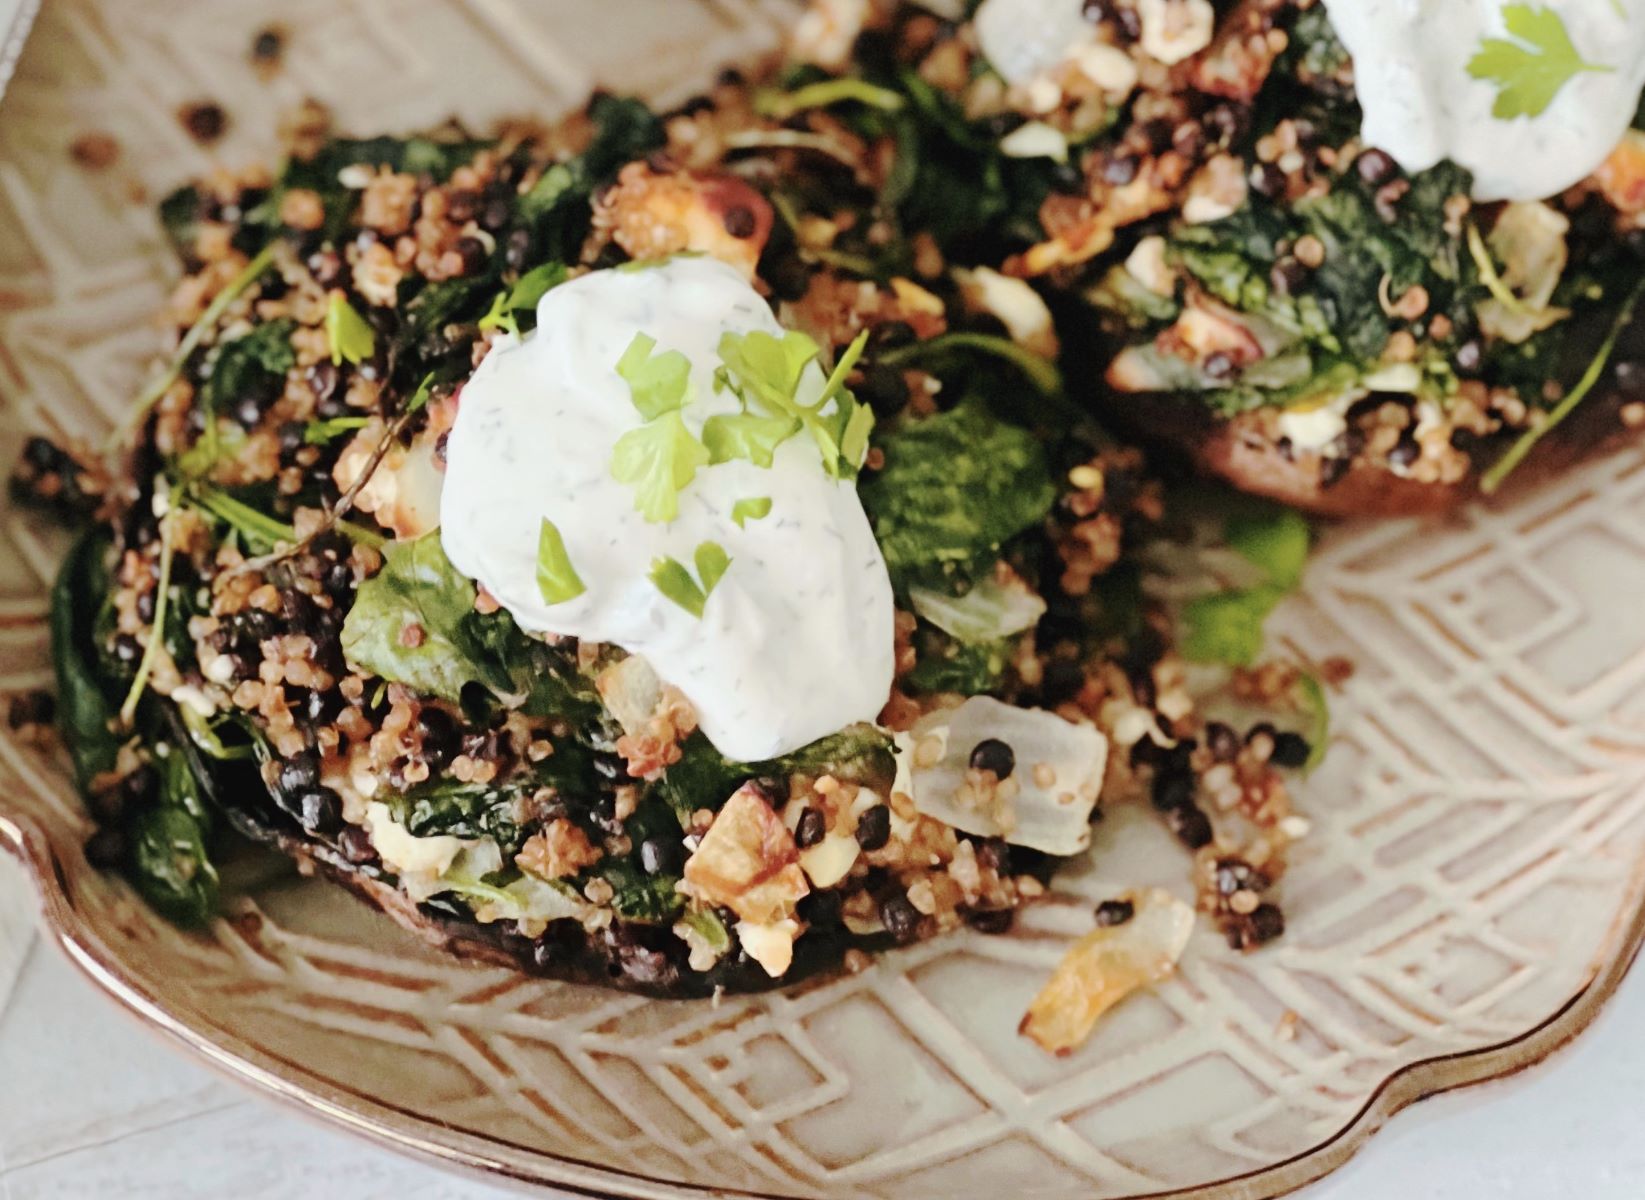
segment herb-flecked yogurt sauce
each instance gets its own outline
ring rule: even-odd
[[[694,435],[710,415],[739,412],[737,397],[714,387],[723,333],[784,332],[767,304],[735,269],[714,259],[681,257],[640,270],[599,270],[551,290],[540,300],[536,332],[496,344],[463,390],[449,439],[441,511],[441,542],[455,567],[484,586],[529,631],[615,644],[646,659],[661,679],[679,689],[696,709],[702,730],[720,752],[735,760],[758,761],[789,752],[858,721],[873,721],[888,697],[893,675],[893,598],[885,564],[851,480],[830,479],[810,438],[797,435],[778,446],[769,469],[739,460],[702,468],[679,494],[679,515],[668,524],[648,522],[635,507],[634,488],[613,478],[610,466],[617,439],[643,423],[616,365],[639,332],[656,340],[656,352],[679,350],[691,361],[691,398],[681,414]],[[712,540],[728,552],[732,564],[709,595],[700,619],[665,596],[648,577],[654,560],[667,555],[690,567],[696,546]],[[555,524],[586,591],[567,602],[545,603],[537,582],[539,530],[544,517]],[[770,498],[770,514],[737,527],[731,512],[737,500]],[[823,391],[823,372],[813,363],[801,383],[799,400],[810,403]]]
[[[1526,48],[1533,56],[1522,60],[1521,78],[1548,60],[1542,48],[1508,34],[1505,0],[1324,0],[1331,22],[1353,59],[1356,88],[1364,113],[1362,133],[1366,143],[1386,151],[1410,172],[1424,170],[1447,158],[1473,172],[1476,200],[1536,200],[1555,195],[1590,175],[1617,145],[1635,116],[1645,82],[1645,0],[1537,0],[1535,6],[1557,16],[1582,63],[1601,69],[1576,69],[1539,114],[1508,118],[1492,115],[1500,91],[1490,78],[1479,78],[1468,69],[1488,39],[1501,39]]]

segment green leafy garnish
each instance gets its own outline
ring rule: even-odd
[[[1189,661],[1244,666],[1252,665],[1261,654],[1265,642],[1264,626],[1267,618],[1287,593],[1286,589],[1270,585],[1260,585],[1255,587],[1214,593],[1194,598],[1184,606],[1181,651]]]
[[[616,365],[616,372],[628,384],[633,405],[647,421],[683,408],[690,400],[690,360],[678,350],[655,353],[656,340],[642,332],[636,334]]]
[[[346,433],[356,431],[368,424],[369,418],[362,416],[344,416],[309,423],[304,427],[303,440],[307,445],[325,445]]]
[[[804,370],[821,354],[816,342],[802,332],[786,331],[781,338],[757,329],[746,334],[725,333],[718,347],[723,366],[720,378],[735,392],[746,408],[755,404],[772,419],[769,423],[736,425],[733,417],[716,427],[716,443],[728,457],[748,457],[758,465],[769,465],[771,452],[797,428],[803,428],[817,445],[824,469],[833,478],[853,478],[859,468],[873,421],[871,409],[857,402],[843,384],[866,346],[866,331],[847,348],[828,377],[818,398],[809,405],[799,401],[798,393]],[[789,431],[778,436],[778,418],[790,422]]]
[[[154,659],[164,640],[175,546],[172,524],[169,513],[159,521],[160,548],[155,589],[155,602],[150,628],[136,672],[119,712],[120,723],[128,727],[131,723],[153,667]]]
[[[121,739],[111,730],[114,712],[109,682],[99,668],[95,634],[99,611],[110,591],[108,556],[111,542],[105,530],[94,528],[81,536],[65,559],[52,588],[49,615],[51,651],[57,682],[57,728],[72,761],[75,778],[82,793],[89,793],[95,779],[115,768]]]
[[[1645,289],[1645,278],[1635,287],[1619,311],[1607,336],[1577,383],[1559,404],[1550,410],[1543,421],[1527,430],[1481,478],[1481,490],[1488,495],[1495,492],[1542,438],[1567,418],[1586,398],[1599,383],[1622,335],[1632,321],[1634,312]]]
[[[586,587],[572,564],[558,528],[545,517],[540,524],[536,574],[537,589],[546,604],[556,604],[568,601],[584,593]]]
[[[709,453],[700,440],[690,433],[678,411],[670,411],[622,435],[614,448],[610,469],[614,478],[635,488],[635,508],[651,523],[668,523],[678,516],[678,493],[689,485],[698,469],[709,464]]]
[[[1061,373],[1054,362],[1023,347],[1005,337],[963,331],[948,333],[922,341],[916,341],[904,347],[879,356],[876,361],[882,366],[901,367],[960,351],[970,351],[994,357],[1014,367],[1024,375],[1037,391],[1049,396],[1060,395],[1062,388]]]
[[[1311,545],[1311,529],[1306,519],[1293,509],[1250,506],[1238,508],[1225,518],[1224,536],[1230,548],[1267,573],[1270,584],[1289,591],[1300,581]]]
[[[431,370],[424,377],[416,390],[407,402],[404,410],[407,415],[414,414],[426,406],[431,397],[435,379],[435,373]]]
[[[346,296],[341,290],[333,290],[329,295],[325,321],[325,329],[330,349],[331,362],[339,366],[345,361],[357,365],[369,359],[374,355],[376,347],[374,330],[348,302]]]
[[[701,618],[708,598],[731,564],[731,558],[716,542],[703,542],[697,548],[693,555],[698,577],[693,578],[690,570],[674,558],[665,556],[654,560],[649,575],[652,582],[664,596],[697,618]]]
[[[1311,675],[1303,674],[1296,684],[1301,692],[1305,715],[1309,718],[1308,738],[1310,753],[1302,769],[1309,773],[1322,762],[1326,754],[1330,733],[1330,717],[1328,701],[1324,689],[1317,679]]]
[[[356,668],[456,702],[466,684],[495,682],[494,674],[481,668],[482,652],[469,630],[467,619],[474,611],[476,590],[472,582],[458,574],[447,559],[437,530],[411,541],[392,541],[383,548],[383,569],[361,584],[340,635],[346,661]]]
[[[896,112],[907,103],[901,94],[857,78],[843,77],[823,80],[788,91],[765,90],[755,94],[755,110],[762,115],[784,120],[800,112],[851,100],[887,112]]]
[[[914,583],[932,584],[992,565],[1003,542],[1042,521],[1058,494],[1041,445],[1030,432],[997,419],[980,399],[970,398],[948,412],[908,423],[883,438],[884,466],[860,486],[861,495],[894,583],[901,592]]]
[[[197,489],[193,497],[198,506],[225,523],[245,540],[249,546],[264,551],[271,551],[281,544],[293,545],[298,541],[293,527],[257,510],[222,491],[214,489]]]
[[[267,387],[277,396],[285,374],[297,361],[290,339],[296,323],[287,317],[259,325],[243,335],[220,344],[210,358],[209,372],[200,389],[199,404],[203,421],[203,436],[178,465],[187,478],[205,474],[223,455],[220,445],[218,417],[238,399],[257,389]]]
[[[762,520],[772,511],[772,500],[766,497],[738,499],[733,505],[730,518],[740,528],[744,528],[748,520]]]
[[[563,263],[549,261],[523,274],[513,285],[494,296],[491,306],[478,323],[478,328],[483,331],[499,327],[517,335],[520,331],[517,312],[524,310],[534,310],[541,299],[549,291],[566,281],[569,272]]]
[[[725,550],[717,543],[709,541],[699,544],[694,553],[694,559],[704,596],[711,594],[730,565],[731,559]]]
[[[749,411],[735,414],[719,414],[709,418],[704,424],[703,439],[713,465],[735,460],[746,460],[764,469],[772,465],[775,448],[801,429],[799,422],[787,416],[763,416]]]
[[[111,433],[106,445],[109,450],[122,444],[138,427],[151,409],[165,394],[181,374],[184,366],[210,330],[214,329],[228,307],[267,271],[273,262],[278,242],[270,242],[216,295],[198,319],[183,336],[165,369],[149,382],[120,423]]]
[[[1562,16],[1548,7],[1512,3],[1503,9],[1504,24],[1512,40],[1487,37],[1467,67],[1470,76],[1490,83],[1499,90],[1491,113],[1504,120],[1539,116],[1547,109],[1562,88],[1580,73],[1611,73],[1615,68],[1585,60],[1574,45]]]
[[[1267,578],[1254,585],[1196,597],[1183,606],[1181,652],[1191,661],[1246,666],[1256,661],[1265,646],[1264,623],[1275,608],[1300,582],[1311,542],[1311,530],[1306,520],[1293,510],[1246,500],[1240,502],[1224,517],[1223,536],[1226,545],[1262,571]]]
[[[614,448],[610,469],[615,480],[635,486],[636,506],[648,522],[667,523],[678,515],[678,493],[690,483],[698,469],[711,463],[710,451],[685,425],[679,411],[691,400],[690,362],[682,352],[672,350],[655,355],[656,341],[644,333],[637,333],[617,364],[616,371],[627,382],[633,403],[647,423],[622,435]]]

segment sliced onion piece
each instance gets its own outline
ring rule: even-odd
[[[1090,815],[1098,800],[1107,758],[1107,738],[1092,724],[1071,722],[1045,710],[1020,708],[980,695],[954,708],[929,714],[916,723],[910,733],[898,736],[899,788],[910,796],[918,812],[976,836],[995,837],[1062,858],[1085,851],[1090,841]],[[1016,769],[992,795],[981,794],[968,777],[971,755],[979,742],[995,738],[1012,748]]]
[[[1095,929],[1073,945],[1030,1005],[1018,1031],[1052,1054],[1065,1057],[1085,1042],[1104,1013],[1133,992],[1167,979],[1174,971],[1192,933],[1195,917],[1192,907],[1158,888],[1126,895],[1135,911],[1126,923]]]

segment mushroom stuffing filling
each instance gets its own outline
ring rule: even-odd
[[[665,112],[603,93],[561,123],[362,139],[337,136],[317,105],[296,114],[283,167],[221,170],[165,199],[160,215],[184,268],[164,313],[175,347],[105,445],[29,443],[13,488],[79,528],[52,599],[57,724],[99,829],[86,850],[181,925],[205,924],[219,909],[217,858],[234,834],[295,856],[451,951],[668,998],[757,990],[867,965],[874,953],[963,928],[1003,935],[1116,804],[1147,807],[1182,842],[1195,904],[1152,889],[1108,899],[1023,1021],[1025,1035],[1067,1053],[1125,993],[1169,975],[1198,916],[1245,952],[1283,935],[1278,896],[1288,845],[1307,831],[1289,788],[1325,751],[1327,691],[1349,667],[1300,665],[1266,653],[1264,620],[1301,581],[1312,529],[1295,511],[1163,471],[1105,427],[1093,392],[1186,395],[1330,476],[1358,463],[1445,483],[1474,470],[1466,449],[1541,434],[1582,383],[1544,389],[1561,355],[1607,366],[1639,267],[1631,135],[1593,180],[1552,200],[1480,204],[1451,163],[1412,173],[1359,141],[1350,62],[1319,6],[1276,0],[1216,8],[1199,0],[1086,4],[1055,54],[1012,37],[1005,6],[826,2],[806,13],[789,59]]]

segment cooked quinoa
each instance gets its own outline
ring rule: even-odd
[[[1228,634],[1200,601],[1236,594],[1215,583],[1194,599],[1150,584],[1158,549],[1196,537],[1143,457],[1089,422],[1061,385],[1058,328],[1010,240],[931,208],[946,201],[904,177],[914,137],[940,161],[947,116],[857,121],[805,104],[806,73],[751,81],[734,75],[675,113],[604,95],[561,125],[362,141],[334,137],[312,105],[289,123],[286,168],[222,170],[167,199],[161,210],[185,269],[165,311],[178,350],[109,450],[31,442],[15,486],[87,523],[53,600],[63,728],[83,791],[104,826],[87,850],[180,922],[210,919],[218,898],[211,849],[226,827],[319,866],[411,926],[463,952],[503,957],[529,970],[672,996],[764,987],[867,961],[863,955],[963,927],[1004,934],[1020,906],[1040,896],[1063,858],[1010,841],[1028,793],[1082,804],[1055,764],[993,735],[961,747],[960,780],[942,803],[993,822],[1002,835],[969,834],[911,793],[904,779],[951,754],[939,733],[986,697],[1065,730],[1096,730],[1108,745],[1098,804],[1147,803],[1190,853],[1201,908],[1241,950],[1278,938],[1285,924],[1275,901],[1288,843],[1303,832],[1285,778],[1313,758],[1319,685],[1285,667],[1224,672],[1241,727],[1202,717],[1178,640]],[[464,384],[500,337],[531,334],[537,298],[564,279],[680,254],[708,255],[746,270],[785,328],[808,333],[829,363],[866,338],[847,385],[875,419],[858,486],[896,585],[895,682],[877,718],[765,763],[728,762],[706,739],[690,701],[617,646],[529,634],[438,551],[436,494]],[[1090,181],[1142,179],[1159,205],[1214,151],[1198,142],[1177,154],[1129,133],[1100,159],[1057,165],[1033,219],[1062,247],[1100,206]],[[962,95],[975,63],[956,28],[919,13],[870,34],[866,63],[888,55],[934,86]],[[971,626],[983,597],[1031,616],[981,636]],[[1048,121],[1077,133],[1093,105],[1071,91]],[[442,653],[458,666],[450,688],[402,665]],[[1289,514],[1243,509],[1241,520],[1302,538]],[[1135,104],[1168,122],[1172,91],[1156,80]],[[936,559],[923,543],[955,529],[961,548]],[[1097,914],[1105,927],[1125,926],[1118,900]],[[1271,568],[1281,593],[1301,566]]]

